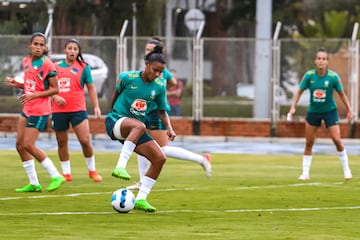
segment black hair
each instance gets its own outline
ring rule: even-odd
[[[40,32],[37,32],[33,33],[30,39],[29,43],[31,44],[33,41],[35,37],[41,37],[45,40],[45,44],[47,43],[47,39],[45,35],[46,34],[44,34]],[[46,55],[50,54],[49,53],[49,51],[46,47],[43,54]]]
[[[40,32],[34,32],[36,33],[33,33],[31,37],[29,42],[31,43],[34,39],[34,38],[39,36],[40,37],[44,38],[46,44],[47,40],[46,36],[42,33]]]
[[[316,53],[315,58],[316,60],[317,56],[317,53],[322,52],[327,54],[328,56],[328,53],[325,47],[319,47]]]
[[[163,47],[159,45],[156,45],[153,50],[152,52],[148,53],[145,57],[145,61],[147,61],[151,63],[154,62],[159,62],[165,64],[166,64],[166,62],[165,58],[162,53]]]
[[[80,64],[81,65],[83,64],[81,63],[86,63],[82,55],[81,48],[79,41],[76,39],[72,38],[72,39],[67,40],[65,43],[64,47],[66,48],[66,46],[70,43],[75,43],[77,46],[79,50],[79,51],[78,55],[76,59]]]
[[[162,44],[161,40],[157,37],[154,37],[150,38],[147,42],[147,44],[153,44],[157,46],[162,46]]]

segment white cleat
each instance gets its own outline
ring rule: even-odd
[[[310,179],[309,175],[303,174],[299,176],[298,179],[298,180],[302,181],[306,181],[310,180]]]
[[[141,184],[142,183],[138,182],[133,185],[127,186],[126,189],[131,190],[139,190],[141,186]]]
[[[203,163],[201,163],[201,165],[205,171],[206,174],[209,178],[212,174],[211,158],[210,155],[207,153],[203,155],[204,159]]]
[[[352,174],[350,170],[351,169],[346,169],[348,170],[344,171],[344,176],[345,180],[351,180],[352,178]]]

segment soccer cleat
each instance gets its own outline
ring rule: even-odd
[[[210,154],[206,153],[203,155],[204,159],[203,163],[201,163],[201,165],[205,171],[206,175],[209,177],[211,176],[212,172],[211,159]]]
[[[118,168],[115,168],[112,173],[112,176],[126,180],[130,180],[131,176],[128,174],[126,169],[122,167]]]
[[[67,182],[71,182],[72,180],[72,175],[70,174],[63,174],[63,176]]]
[[[66,181],[64,177],[63,176],[60,176],[52,178],[50,183],[47,188],[48,191],[53,191],[57,189]]]
[[[42,191],[42,187],[39,183],[39,185],[35,185],[29,184],[25,186],[24,187],[15,189],[16,192],[40,192]]]
[[[126,189],[131,190],[139,190],[141,186],[141,182],[138,182],[134,184],[126,187]]]
[[[136,200],[135,203],[134,209],[143,210],[146,212],[155,212],[156,210],[156,208],[150,205],[147,201],[148,200],[142,199],[140,200]]]
[[[310,179],[309,175],[303,174],[302,175],[298,177],[298,180],[302,181],[306,181],[310,180]]]
[[[95,182],[100,182],[104,179],[95,171],[89,171],[89,177]]]
[[[351,180],[352,178],[352,174],[350,170],[351,169],[348,169],[344,171],[344,176],[345,180]]]

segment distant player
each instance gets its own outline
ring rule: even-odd
[[[58,92],[58,85],[55,66],[47,56],[46,38],[44,34],[40,33],[34,33],[28,45],[31,54],[23,59],[24,83],[19,83],[13,78],[7,78],[7,85],[17,87],[23,89],[24,93],[20,96],[19,100],[23,105],[22,113],[18,120],[16,144],[16,148],[21,158],[23,166],[29,178],[29,184],[21,188],[17,188],[15,192],[42,192],[42,187],[39,182],[35,166],[34,158],[39,161],[49,174],[51,178],[51,181],[47,188],[48,192],[58,189],[65,181],[51,160],[44,151],[38,148],[35,143],[41,131],[46,130],[48,119],[51,113],[50,97]]]
[[[95,118],[100,118],[101,112],[98,101],[97,94],[90,71],[90,67],[84,60],[82,56],[80,43],[75,39],[70,39],[65,43],[64,52],[66,55],[65,59],[54,64],[58,73],[59,87],[59,93],[53,96],[52,107],[52,122],[56,135],[58,147],[58,153],[64,177],[68,182],[72,182],[71,168],[68,145],[68,131],[71,125],[81,145],[83,154],[85,158],[88,170],[88,175],[94,182],[98,182],[102,181],[102,177],[96,172],[94,150],[90,138],[89,124],[88,115],[86,107],[86,99],[83,87],[87,87],[89,96],[94,109]]]
[[[310,102],[306,118],[306,123],[305,134],[306,142],[302,164],[302,174],[298,179],[303,181],[310,179],[310,170],[312,159],[312,150],[315,140],[317,131],[323,120],[331,138],[335,145],[338,152],[338,155],[343,168],[344,178],[349,181],[352,177],[348,162],[348,156],[340,138],[339,119],[336,103],[332,92],[337,91],[347,110],[347,119],[350,123],[352,119],[352,109],[343,88],[339,75],[328,68],[328,52],[323,48],[319,48],[316,55],[315,62],[314,61],[316,68],[306,72],[300,84],[300,87],[294,98],[293,102],[290,108],[289,114],[293,115],[296,111],[296,106],[304,90],[309,89],[310,93]]]

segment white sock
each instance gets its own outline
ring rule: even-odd
[[[350,170],[348,162],[348,156],[346,151],[345,148],[342,152],[338,152],[339,159],[342,165],[344,171],[346,171]]]
[[[29,159],[31,160],[23,161],[22,164],[27,174],[30,184],[35,185],[39,185],[39,182],[35,167],[35,163],[33,159]]]
[[[57,169],[50,158],[46,157],[45,160],[44,159],[41,163],[41,165],[44,167],[51,177],[52,178],[56,177],[61,176]]]
[[[85,157],[86,162],[88,169],[88,171],[94,171],[96,170],[95,163],[95,159],[94,155],[90,157]]]
[[[196,162],[200,164],[205,160],[203,156],[199,154],[197,154],[182,148],[173,146],[165,146],[161,147],[163,151],[167,158],[168,157],[175,158],[181,160],[187,160]]]
[[[141,184],[141,186],[138,193],[136,197],[136,201],[137,200],[143,199],[146,200],[146,199],[152,188],[156,182],[156,180],[151,178],[147,176],[143,176]]]
[[[151,165],[151,163],[147,158],[143,156],[138,154],[138,162],[139,178],[141,183],[142,181],[142,179],[145,175],[147,171]]]
[[[121,167],[126,168],[127,164],[128,161],[136,146],[137,145],[130,141],[125,140],[123,146],[117,163],[116,168],[120,168]]]
[[[65,160],[67,161],[60,161],[63,174],[71,174],[71,167],[70,160]]]
[[[303,173],[301,174],[309,176],[310,174],[310,170],[312,159],[312,155],[304,155],[303,158],[302,166],[303,170]]]

